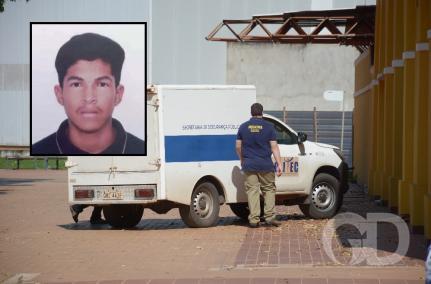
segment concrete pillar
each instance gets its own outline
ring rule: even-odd
[[[413,99],[415,71],[415,65],[414,61],[415,55],[415,26],[411,23],[415,23],[416,11],[416,1],[404,0],[404,28],[403,61],[404,59],[403,80],[403,139],[402,146],[403,144],[402,158],[403,162],[402,169],[402,180],[398,183],[399,213],[402,215],[409,215],[410,211],[409,207],[410,203],[410,195],[409,193],[413,178],[413,118],[414,106]]]
[[[376,142],[377,132],[376,122],[377,112],[377,95],[378,91],[377,86],[378,84],[376,78],[376,60],[374,57],[374,66],[372,66],[370,70],[371,80],[372,85],[370,95],[371,95],[370,100],[370,116],[369,125],[371,126],[369,131],[370,139],[370,145],[369,149],[370,155],[369,161],[368,184],[368,195],[373,198],[376,196],[375,182],[375,172],[377,160]]]
[[[425,237],[429,240],[431,240],[431,183],[428,179],[428,191],[424,199],[425,217],[424,227],[425,231]],[[428,59],[429,57],[428,64],[428,98],[431,97],[431,25],[430,25],[427,33],[428,41],[430,49],[428,53],[429,54]],[[429,99],[428,102],[428,161],[431,161],[431,99]],[[428,177],[431,177],[431,165],[428,165]],[[429,13],[431,14],[431,5]]]
[[[371,76],[373,84],[371,92],[372,97],[371,101],[372,113],[372,118],[371,122],[372,128],[371,132],[372,136],[371,152],[372,152],[370,163],[370,170],[368,175],[369,195],[373,198],[377,198],[380,196],[379,189],[377,183],[378,141],[378,130],[379,132],[378,121],[379,107],[378,103],[379,85],[377,76],[379,73],[379,68],[381,44],[381,29],[382,25],[381,21],[382,7],[382,0],[377,0],[376,10],[375,31],[375,35],[374,58],[373,66],[371,70]]]
[[[383,71],[384,77],[384,94],[383,92],[384,100],[383,127],[381,131],[383,132],[383,152],[382,197],[384,203],[388,202],[390,207],[397,207],[393,203],[393,198],[391,196],[390,182],[393,176],[392,169],[394,158],[392,154],[393,142],[394,142],[393,131],[393,91],[394,71],[392,66],[393,52],[393,29],[394,27],[393,22],[394,4],[393,0],[384,2],[385,15],[384,30],[385,36],[386,34],[384,49],[385,50],[384,57],[384,67]]]
[[[393,92],[393,100],[392,123],[393,134],[392,138],[394,142],[391,155],[394,157],[392,165],[391,177],[389,182],[390,186],[390,202],[391,210],[400,213],[398,210],[399,203],[398,194],[398,184],[402,177],[402,166],[403,162],[402,157],[403,124],[403,63],[402,58],[404,34],[403,25],[404,21],[403,14],[403,0],[395,0],[394,3],[393,31],[393,55],[392,66],[394,69]]]
[[[354,176],[357,176],[358,183],[363,185],[368,183],[368,179],[369,161],[371,157],[370,149],[372,144],[371,137],[372,139],[372,127],[370,127],[371,123],[372,111],[370,104],[371,95],[371,91],[362,92],[363,89],[369,87],[372,81],[370,69],[371,65],[371,51],[368,50],[360,55],[355,61],[355,86],[356,94],[354,98],[355,105],[354,109],[353,120],[354,129],[353,142],[354,150],[353,157]],[[361,90],[361,94],[357,93]],[[363,146],[367,144],[367,148]]]
[[[387,44],[387,36],[385,26],[387,16],[387,12],[385,6],[388,1],[384,0],[380,2],[381,6],[380,31],[380,38],[381,42],[379,50],[379,64],[378,73],[377,77],[379,82],[378,89],[378,106],[377,129],[377,162],[376,189],[378,193],[379,198],[387,201],[386,191],[384,191],[385,177],[384,179],[385,151],[384,143],[385,141],[384,130],[385,126],[384,124],[385,110],[385,93],[386,83],[384,80],[385,56]]]
[[[422,232],[424,223],[424,207],[423,198],[427,191],[427,177],[428,159],[423,157],[428,157],[427,141],[428,137],[427,131],[428,117],[427,109],[428,105],[428,51],[429,49],[426,34],[428,28],[429,16],[429,0],[418,0],[416,3],[416,56],[415,61],[414,96],[413,101],[414,105],[413,128],[413,183],[410,188],[410,222],[411,226],[414,231]]]

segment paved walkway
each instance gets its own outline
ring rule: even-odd
[[[143,218],[135,230],[113,230],[108,225],[92,226],[88,221],[92,209],[85,210],[77,224],[73,223],[67,208],[67,176],[65,171],[24,170],[16,171],[0,170],[0,259],[0,280],[16,284],[21,277],[21,282],[66,283],[262,283],[423,283],[425,248],[425,241],[422,235],[410,234],[410,245],[407,254],[398,262],[389,266],[371,266],[367,264],[368,256],[356,265],[349,265],[354,254],[349,239],[361,239],[360,233],[352,226],[341,226],[331,240],[335,259],[328,256],[324,249],[325,238],[321,234],[329,220],[311,220],[304,217],[297,206],[277,206],[278,214],[284,224],[280,228],[266,227],[251,229],[231,212],[228,206],[222,206],[220,223],[216,228],[192,229],[185,226],[175,208],[163,216],[146,209]],[[377,206],[366,198],[360,188],[353,185],[345,199],[341,212],[354,212],[365,217],[367,212],[387,212],[386,208]],[[377,257],[392,255],[397,246],[398,236],[395,226],[384,222],[378,228]]]

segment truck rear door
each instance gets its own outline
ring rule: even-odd
[[[146,141],[147,147],[147,156],[69,156],[67,161],[69,190],[69,202],[86,204],[109,203],[109,200],[97,199],[97,194],[93,200],[82,201],[75,198],[74,191],[78,188],[85,186],[98,188],[102,187],[121,188],[131,185],[154,184],[157,188],[157,199],[163,198],[164,193],[160,192],[160,159],[159,152],[158,105],[157,94],[147,94],[147,137]],[[125,198],[117,202],[125,202],[136,201],[132,198]],[[142,121],[143,128],[146,121]]]

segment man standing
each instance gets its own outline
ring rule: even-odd
[[[277,176],[281,176],[281,161],[279,149],[276,139],[276,133],[272,124],[263,120],[263,105],[256,103],[251,106],[251,112],[252,118],[241,125],[238,131],[236,143],[236,151],[240,159],[242,169],[246,178],[245,183],[245,187],[248,198],[248,203],[250,214],[248,218],[250,227],[255,228],[259,226],[260,216],[260,190],[264,198],[264,217],[267,224],[275,226],[281,225],[281,223],[275,219],[275,179],[274,166],[270,155],[273,154],[276,161],[275,169]]]

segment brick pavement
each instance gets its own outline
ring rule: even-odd
[[[328,220],[311,220],[302,215],[298,207],[294,206],[287,207],[278,206],[278,215],[281,221],[287,221],[279,228],[273,228],[263,227],[255,230],[251,229],[247,232],[246,237],[239,251],[235,264],[239,266],[251,267],[255,266],[294,265],[348,265],[352,256],[352,249],[347,240],[351,239],[363,239],[358,231],[350,226],[339,227],[337,238],[333,240],[333,249],[337,262],[330,259],[323,249],[322,231]],[[378,206],[369,200],[358,186],[352,185],[350,190],[346,195],[340,213],[351,212],[364,216],[369,212],[388,212],[386,208]],[[387,223],[379,223],[378,228],[378,240],[376,249],[368,251],[371,256],[374,250],[379,258],[394,253],[398,243],[398,231],[394,225]],[[422,235],[410,235],[409,249],[406,256],[394,266],[419,266],[423,264],[426,248],[426,241]],[[358,264],[367,267],[366,260]]]
[[[88,221],[91,210],[87,209],[82,215],[78,224],[74,224],[67,209],[66,182],[66,173],[53,171],[0,171],[0,207],[2,211],[0,218],[0,282],[19,273],[41,273],[33,281],[47,283],[108,283],[313,283],[423,283],[425,243],[422,235],[410,235],[411,239],[409,251],[402,261],[390,267],[368,267],[365,262],[353,267],[344,265],[351,259],[351,251],[347,239],[361,237],[351,228],[337,229],[337,237],[333,240],[337,262],[330,259],[322,249],[321,230],[328,220],[307,220],[296,206],[286,207],[276,207],[284,225],[278,228],[263,227],[256,229],[249,229],[246,224],[233,215],[227,206],[222,206],[220,223],[217,227],[202,229],[190,229],[185,226],[175,209],[164,215],[159,215],[149,210],[145,210],[143,219],[135,230],[113,230],[107,225],[91,226]],[[366,198],[359,188],[353,187],[345,201],[341,211],[351,211],[362,215],[366,212],[388,212],[385,208],[377,206]],[[378,255],[383,256],[392,253],[396,241],[395,229],[383,224],[379,232]]]
[[[203,278],[197,279],[189,278],[187,279],[134,279],[130,280],[90,281],[68,282],[48,282],[51,284],[423,284],[424,280],[410,280],[388,279],[355,279],[341,278],[337,279],[325,278],[222,278],[207,279]]]

